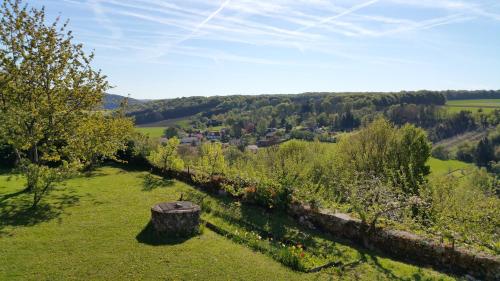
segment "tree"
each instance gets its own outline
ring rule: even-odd
[[[351,205],[353,209],[363,222],[369,226],[368,231],[372,231],[376,227],[376,223],[382,218],[400,218],[406,214],[412,206],[420,205],[421,201],[419,197],[406,194],[399,188],[392,183],[385,181],[380,178],[368,175],[359,174],[347,181],[345,189],[347,201]]]
[[[29,162],[23,165],[22,171],[27,179],[28,185],[32,187],[33,200],[32,207],[36,207],[45,194],[53,188],[55,184],[60,182],[70,177],[75,174],[79,167],[77,162],[69,163],[64,160],[63,164],[55,168],[51,168],[47,166],[34,164]]]
[[[104,93],[109,87],[105,76],[91,67],[94,54],[86,55],[81,44],[72,44],[73,37],[71,31],[67,30],[68,22],[62,23],[57,19],[51,24],[46,24],[45,10],[30,9],[19,0],[3,0],[0,12],[1,17],[0,24],[0,139],[12,147],[18,160],[25,167],[21,170],[28,179],[27,190],[34,191],[37,187],[37,182],[42,179],[46,182],[43,194],[50,189],[51,183],[58,182],[64,178],[61,173],[69,172],[69,167],[77,167],[80,160],[86,160],[84,155],[68,148],[74,139],[87,137],[83,135],[95,131],[85,129],[81,121],[89,118],[101,106]],[[114,141],[112,147],[106,147],[105,155],[113,154],[108,151],[121,148],[114,146]],[[67,163],[66,168],[62,169],[63,163]],[[78,142],[87,146],[86,142]],[[55,172],[59,176],[52,176]],[[86,149],[77,149],[82,152]],[[107,136],[101,136],[101,140]]]
[[[485,181],[493,180],[484,177],[489,177],[487,173],[473,167],[472,176],[465,178],[458,178],[452,175],[434,178],[426,195],[426,201],[431,201],[429,212],[430,224],[427,230],[429,230],[451,240],[453,244],[455,241],[464,242],[468,244],[479,244],[497,252],[499,251],[498,227],[500,224],[500,212],[498,212],[498,207],[500,203],[500,199],[495,195],[491,193],[491,189],[485,188]]]
[[[257,122],[256,131],[257,135],[260,136],[264,136],[266,134],[268,126],[266,125],[268,124],[266,119],[261,119]]]
[[[197,171],[200,173],[199,177],[204,177],[208,176],[210,178],[216,175],[223,175],[226,171],[227,167],[222,149],[222,145],[219,143],[214,143],[208,142],[202,144],[200,151],[200,156],[197,167]]]
[[[488,166],[490,161],[493,161],[495,157],[494,148],[487,137],[483,137],[479,142],[476,148],[475,154],[475,158],[477,165],[482,166]]]
[[[366,127],[350,135],[341,139],[338,150],[340,159],[347,173],[358,173],[383,179],[389,179],[404,191],[418,196],[418,190],[420,186],[425,180],[425,176],[430,173],[430,168],[426,164],[430,154],[431,146],[428,142],[424,131],[411,125],[406,125],[401,128],[397,128],[384,119],[377,119]]]
[[[182,170],[184,167],[184,163],[182,159],[178,155],[177,149],[180,142],[177,137],[173,137],[168,140],[164,145],[159,145],[155,151],[153,151],[149,157],[150,162],[155,166],[159,168],[164,172],[176,170]]]
[[[463,161],[469,163],[470,163],[474,162],[475,152],[475,148],[472,143],[471,143],[467,141],[458,145],[456,156],[457,160]]]
[[[168,138],[179,137],[177,128],[173,127],[167,127],[164,132],[165,137]]]
[[[87,169],[91,169],[100,162],[106,159],[119,160],[115,156],[117,150],[122,150],[126,149],[126,144],[133,132],[133,124],[131,120],[126,118],[114,118],[109,116],[105,116],[101,113],[96,112],[88,115],[81,119],[80,123],[76,130],[76,135],[79,137],[69,139],[66,149],[66,153],[81,161]]]

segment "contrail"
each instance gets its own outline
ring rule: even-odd
[[[324,24],[330,22],[334,20],[352,13],[363,8],[374,4],[380,1],[381,0],[373,0],[366,2],[352,7],[334,16],[327,18],[324,19],[314,24],[307,26],[301,28],[295,31],[302,31]]]
[[[88,2],[93,11],[96,16],[97,21],[106,29],[111,32],[111,38],[114,39],[119,39],[122,37],[122,33],[121,29],[115,26],[110,18],[108,17],[103,9],[99,0],[89,0]]]
[[[206,24],[221,12],[231,1],[232,0],[227,0],[223,3],[222,3],[220,7],[200,23],[196,26],[196,28],[192,30],[190,34],[181,39],[176,42],[176,44],[179,44],[191,38]]]

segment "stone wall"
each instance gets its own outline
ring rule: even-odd
[[[435,268],[439,270],[461,275],[467,275],[486,280],[500,280],[500,258],[480,253],[476,253],[463,249],[441,244],[435,241],[429,240],[408,232],[384,229],[379,228],[368,233],[368,225],[364,224],[360,221],[345,214],[332,213],[327,210],[314,210],[305,205],[295,204],[288,209],[290,214],[301,221],[310,221],[316,226],[328,232],[337,237],[349,240],[357,244],[382,253],[396,259],[422,266],[427,266]]]

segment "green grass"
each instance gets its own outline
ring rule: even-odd
[[[500,99],[477,99],[475,100],[453,100],[447,101],[445,107],[449,112],[454,113],[464,110],[468,110],[474,112],[480,109],[487,113],[494,111],[496,109],[500,109]]]
[[[447,174],[451,172],[457,172],[460,170],[464,170],[473,166],[472,164],[471,164],[456,160],[445,160],[447,161],[437,159],[431,157],[427,163],[430,165],[431,169],[431,173],[435,175],[443,175]]]
[[[392,280],[413,280],[417,278],[424,280],[449,279],[445,275],[397,262],[355,249],[339,242],[332,242],[328,238],[312,232],[306,232],[315,243],[332,243],[347,256],[364,257],[364,262],[343,271],[332,269],[312,274],[299,273],[288,268],[266,255],[234,242],[205,229],[202,235],[185,240],[174,239],[159,241],[154,238],[149,226],[150,208],[155,203],[179,199],[180,195],[196,192],[191,186],[175,181],[169,181],[158,178],[153,186],[144,186],[144,177],[149,173],[137,171],[127,171],[114,167],[106,167],[98,170],[89,177],[81,177],[70,180],[63,186],[58,187],[47,196],[36,211],[29,210],[30,196],[22,192],[24,182],[7,174],[0,175],[0,265],[0,280],[329,280],[333,279]],[[239,209],[231,214],[236,216],[231,227],[242,227],[236,222],[243,220],[264,229],[287,235],[302,230],[284,215],[271,215],[249,207]],[[213,210],[220,210],[221,199],[214,198]]]
[[[140,132],[152,138],[160,138],[164,135],[165,127],[135,127],[136,131]]]
[[[188,128],[190,127],[191,119],[193,116],[186,116],[188,117],[184,117],[169,119],[167,119],[151,123],[146,124],[142,124],[139,126],[144,127],[166,127],[179,126],[182,128]]]

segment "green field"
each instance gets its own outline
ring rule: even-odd
[[[500,99],[478,99],[474,100],[453,100],[447,101],[445,107],[448,111],[453,113],[458,112],[464,110],[468,110],[474,112],[481,109],[485,112],[491,112],[496,109],[500,109]]]
[[[456,172],[459,170],[463,170],[474,166],[471,164],[455,160],[445,160],[447,161],[437,159],[431,157],[427,163],[430,165],[431,169],[431,173],[435,175],[442,175],[447,174],[451,172]]]
[[[140,132],[152,138],[160,138],[164,135],[165,127],[135,127],[136,131]]]
[[[30,196],[22,192],[24,182],[7,174],[0,175],[0,261],[0,280],[339,280],[438,280],[451,279],[447,276],[427,269],[419,268],[376,256],[368,252],[361,252],[349,246],[335,243],[344,256],[365,256],[364,261],[343,270],[332,268],[309,274],[296,272],[265,255],[233,242],[205,228],[202,235],[184,241],[172,239],[159,243],[153,236],[148,224],[151,205],[162,201],[177,200],[183,194],[194,192],[193,188],[183,183],[156,178],[157,184],[152,188],[144,185],[145,172],[124,170],[116,167],[106,167],[98,170],[90,176],[76,178],[68,181],[65,186],[59,187],[47,196],[36,211],[29,210]],[[282,232],[297,228],[283,220],[283,224],[275,224]],[[314,241],[325,241],[309,233]],[[252,220],[259,221],[262,217],[253,216]],[[252,211],[245,212],[246,216],[252,216]]]
[[[151,123],[145,124],[141,124],[140,127],[164,127],[178,126],[182,128],[188,128],[190,127],[191,119],[192,116],[186,116],[188,117],[184,117],[169,119],[167,119]]]

